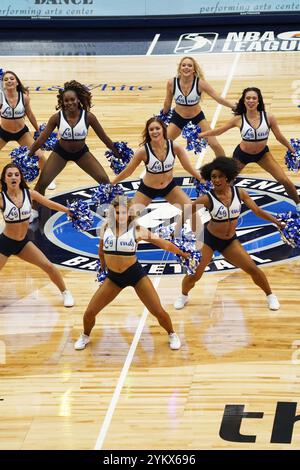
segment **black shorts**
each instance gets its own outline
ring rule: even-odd
[[[213,235],[208,229],[206,224],[204,230],[204,243],[210,247],[213,251],[217,251],[221,253],[237,238],[236,233],[232,238],[228,239],[222,239]]]
[[[0,236],[0,254],[4,255],[4,256],[8,257],[12,255],[16,255],[20,253],[27,243],[30,241],[27,235],[26,235],[24,239],[19,241],[17,240],[12,239],[6,236],[2,233]]]
[[[171,123],[175,124],[178,128],[183,129],[183,128],[188,122],[192,121],[192,123],[196,125],[200,123],[204,118],[205,120],[205,116],[203,112],[204,111],[202,111],[195,116],[191,118],[185,118],[180,115],[174,110],[173,111],[172,116],[170,122]]]
[[[145,195],[151,199],[154,199],[160,197],[164,197],[170,193],[177,185],[173,179],[165,188],[161,188],[159,189],[150,187],[144,184],[143,180],[141,180],[140,185],[137,191]]]
[[[89,152],[89,148],[85,143],[84,146],[79,151],[75,152],[69,152],[62,148],[58,141],[55,145],[53,151],[63,158],[64,160],[69,161],[78,161],[85,153]]]
[[[25,125],[21,130],[15,133],[9,132],[5,130],[0,126],[0,138],[6,142],[13,141],[18,141],[22,136],[28,132],[29,132],[29,128]]]
[[[249,163],[257,163],[268,151],[269,153],[269,147],[267,146],[260,152],[256,154],[250,154],[245,152],[240,149],[240,145],[238,145],[235,149],[233,154],[233,158],[240,161],[241,162],[246,165]]]
[[[108,273],[107,277],[115,284],[122,289],[128,286],[134,287],[141,279],[147,275],[138,261],[135,262],[135,263],[123,272],[119,273],[113,271],[108,268]]]

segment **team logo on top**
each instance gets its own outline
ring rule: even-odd
[[[9,220],[12,221],[17,220],[19,215],[19,211],[16,207],[12,207],[9,212],[7,216],[5,217]]]
[[[2,114],[4,117],[11,118],[13,117],[13,109],[12,111],[11,107],[5,107],[7,108],[3,109]]]
[[[45,225],[43,235],[37,230],[37,235],[43,238],[35,240],[52,262],[63,266],[82,271],[91,271],[95,270],[98,257],[99,240],[98,235],[103,219],[100,215],[95,214],[95,220],[93,228],[85,233],[75,231],[64,213],[55,213],[49,217]],[[268,264],[293,258],[300,256],[300,249],[284,244],[276,227],[267,221],[256,217],[244,204],[237,228],[237,236],[244,247],[258,265]],[[239,176],[236,180],[236,186],[244,188],[261,208],[274,214],[296,209],[295,205],[286,194],[283,186],[274,181]],[[183,268],[178,264],[174,255],[164,251],[149,243],[141,242],[138,246],[138,259],[150,275],[171,274],[183,274]],[[172,223],[179,210],[170,205],[162,198],[157,198],[149,205],[146,212],[140,219],[140,223],[151,230],[155,230],[160,224]],[[83,189],[59,195],[51,199],[63,204],[76,198],[80,198],[87,201],[91,199],[91,186]],[[236,269],[233,265],[226,261],[220,253],[215,252],[213,259],[205,271],[216,272]],[[196,195],[194,187],[189,177],[177,178],[177,182],[191,199],[195,199]],[[131,198],[139,185],[139,181],[122,183],[126,194]],[[200,213],[203,223],[207,222],[210,217],[207,211],[201,208]],[[43,219],[43,211],[40,218]]]
[[[212,33],[186,33],[181,35],[174,50],[174,53],[179,54],[188,54],[200,52],[209,52],[213,50],[215,44],[218,37],[218,33],[210,32]]]
[[[244,138],[251,139],[255,139],[255,134],[254,130],[249,128],[244,135]]]
[[[73,138],[72,137],[72,133],[71,128],[66,128],[62,134],[62,138],[69,139]]]

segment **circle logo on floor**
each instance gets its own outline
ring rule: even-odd
[[[99,244],[99,228],[103,222],[103,218],[95,213],[93,228],[87,232],[78,232],[73,229],[72,224],[67,218],[65,214],[60,213],[50,214],[43,208],[40,218],[40,224],[46,219],[43,233],[39,230],[34,231],[34,224],[31,225],[35,240],[51,261],[62,266],[82,271],[95,271]],[[258,265],[269,264],[300,256],[300,249],[291,247],[283,242],[276,227],[267,221],[256,216],[244,205],[243,206],[237,229],[238,238],[246,250]],[[247,178],[240,176],[236,180],[236,187],[244,188],[255,201],[258,206],[274,214],[296,209],[294,203],[286,194],[283,187],[277,182],[263,179]],[[166,252],[147,242],[140,242],[137,254],[139,260],[149,275],[158,275],[183,274],[183,269],[172,253]],[[147,214],[140,218],[141,224],[152,230],[169,220],[173,222],[177,210],[162,198],[157,198],[147,207]],[[50,199],[65,205],[67,200],[71,201],[78,198],[89,201],[92,194],[90,190],[98,186],[92,186],[58,195]],[[215,272],[232,270],[236,267],[225,260],[221,254],[216,252],[206,271]],[[195,191],[191,178],[187,177],[176,178],[177,183],[193,201],[196,197]],[[127,196],[132,197],[139,185],[139,181],[123,182],[124,191]],[[207,211],[201,210],[200,214],[204,223],[210,219]],[[37,228],[39,222],[35,222]]]

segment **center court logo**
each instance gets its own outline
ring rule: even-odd
[[[64,214],[56,213],[48,218],[44,228],[44,234],[37,241],[40,247],[53,263],[81,271],[92,271],[96,268],[99,243],[98,233],[103,219],[96,214],[93,228],[86,233],[76,232]],[[284,244],[276,227],[265,220],[257,217],[244,205],[237,229],[238,238],[246,250],[258,265],[268,264],[294,258],[300,256],[300,249]],[[285,193],[283,186],[274,181],[252,178],[246,178],[239,176],[236,180],[236,186],[246,189],[259,207],[274,214],[294,209],[294,204]],[[137,254],[139,260],[150,275],[161,274],[183,274],[183,269],[173,254],[164,251],[149,243],[140,242]],[[159,197],[147,209],[147,213],[140,218],[140,223],[149,229],[154,231],[159,225],[174,220],[178,210]],[[87,201],[91,199],[93,186],[56,196],[51,199],[63,204],[76,198],[80,198]],[[236,268],[224,259],[220,253],[216,252],[212,261],[206,269],[207,272],[216,272],[232,270]],[[177,178],[177,182],[191,199],[196,199],[195,189],[189,177]],[[139,181],[122,183],[127,196],[132,197],[139,185]],[[209,213],[201,208],[200,213],[203,223],[209,221]]]
[[[211,52],[213,49],[216,41],[218,37],[218,33],[210,32],[212,33],[186,33],[181,35],[174,50],[174,53],[181,54],[188,54],[200,52]]]

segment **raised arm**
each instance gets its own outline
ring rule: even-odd
[[[120,157],[120,156],[112,141],[108,136],[102,127],[100,123],[94,114],[88,112],[88,121],[98,137],[106,146],[108,148],[118,157]]]
[[[233,110],[235,109],[235,103],[229,101],[222,97],[206,80],[200,79],[199,82],[200,89],[204,91],[212,98],[217,102],[220,104],[230,108]]]
[[[240,127],[240,116],[238,116],[231,119],[222,126],[218,127],[214,129],[202,132],[199,135],[200,138],[204,137],[217,136],[222,134],[228,130],[235,127]]]
[[[37,139],[31,146],[29,150],[29,156],[33,155],[45,142],[50,135],[58,124],[58,113],[55,113],[57,114],[51,116],[44,130]]]
[[[172,104],[173,96],[173,79],[169,79],[171,80],[168,80],[166,90],[166,96],[164,101],[163,110],[163,111],[166,115],[170,109]]]
[[[198,180],[203,181],[199,172],[191,165],[189,157],[185,149],[177,143],[173,142],[173,147],[174,151],[178,158],[182,166],[187,172]]]
[[[24,94],[24,101],[25,111],[28,118],[30,122],[36,131],[40,130],[35,116],[31,108],[30,104],[30,100],[28,95],[26,94]]]
[[[70,214],[70,213],[69,209],[65,206],[61,204],[55,202],[49,199],[48,199],[36,191],[34,190],[30,190],[31,199],[34,200],[40,204],[54,210]]]
[[[180,250],[177,246],[170,242],[159,237],[155,234],[154,234],[145,228],[140,226],[136,231],[137,239],[138,241],[143,240],[150,242],[162,249],[187,258],[189,255]]]
[[[114,185],[122,181],[131,175],[140,164],[142,161],[146,161],[146,156],[144,148],[139,148],[135,153],[132,159],[125,169],[114,178],[111,183],[112,184]]]
[[[276,118],[273,116],[268,116],[268,119],[270,127],[274,135],[279,142],[293,153],[295,150],[291,145],[288,140],[284,137],[279,128]]]
[[[251,209],[253,213],[259,217],[269,221],[274,224],[279,228],[282,228],[282,223],[269,213],[259,208],[252,198],[248,195],[246,191],[242,189],[238,189],[241,200],[246,204],[249,209]]]

